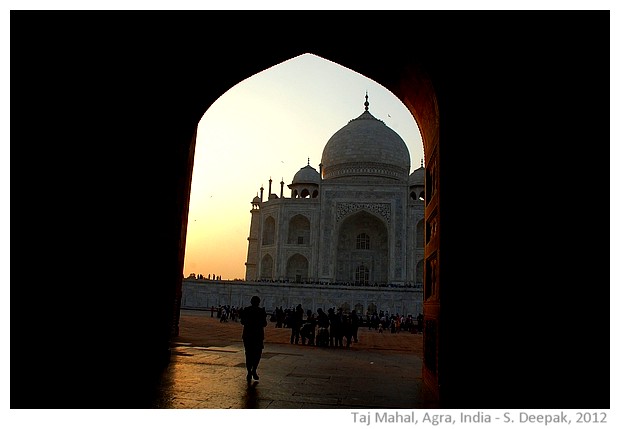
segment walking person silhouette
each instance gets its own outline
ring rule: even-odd
[[[245,351],[247,374],[246,379],[249,384],[253,379],[258,381],[259,377],[256,371],[259,364],[264,346],[264,329],[267,325],[267,315],[264,307],[259,307],[260,299],[257,295],[251,298],[251,306],[245,307],[241,313],[240,322],[243,326],[242,337]]]

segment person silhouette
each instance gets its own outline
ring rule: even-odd
[[[243,326],[242,338],[245,350],[247,374],[246,378],[248,383],[252,382],[252,378],[259,381],[259,377],[256,371],[259,364],[264,346],[264,329],[267,325],[267,315],[264,307],[259,307],[260,299],[257,295],[251,298],[251,305],[243,309],[240,316],[240,322]]]
[[[291,319],[290,317],[291,325],[291,331],[290,344],[299,344],[300,336],[300,331],[303,324],[304,312],[303,308],[302,308],[301,304],[298,304],[291,314]]]

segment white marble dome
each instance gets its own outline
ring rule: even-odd
[[[331,137],[324,148],[322,156],[322,165],[323,179],[327,180],[336,178],[362,176],[375,176],[402,181],[408,181],[410,166],[410,156],[408,148],[402,138],[382,121],[376,118],[366,109],[360,116],[352,120]]]
[[[425,169],[422,165],[419,168],[413,171],[409,177],[409,184],[413,186],[424,186],[425,182]]]
[[[319,184],[320,180],[320,175],[318,171],[309,165],[306,165],[297,172],[293,177],[292,184]]]

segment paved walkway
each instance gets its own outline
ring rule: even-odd
[[[359,341],[348,348],[320,348],[315,346],[290,344],[290,328],[277,328],[270,322],[266,329],[265,349],[258,370],[260,380],[248,384],[246,380],[245,358],[241,336],[242,324],[233,321],[221,322],[208,311],[181,310],[180,333],[174,344],[171,362],[163,376],[154,408],[243,409],[255,408],[270,409],[318,409],[393,408],[401,409],[436,408],[423,387],[421,378],[422,364],[422,335],[405,332],[398,333],[380,332],[363,327],[359,329]]]

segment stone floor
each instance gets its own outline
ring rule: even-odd
[[[163,376],[153,408],[176,409],[327,409],[391,408],[396,409],[437,408],[423,387],[421,378],[422,364],[422,335],[408,332],[392,333],[375,331],[363,327],[359,329],[359,341],[348,348],[326,348],[290,343],[290,328],[276,328],[272,322],[266,328],[265,348],[258,370],[260,380],[248,384],[246,380],[245,358],[241,336],[242,324],[233,321],[221,322],[208,311],[182,310],[179,335],[174,344],[171,362]]]

